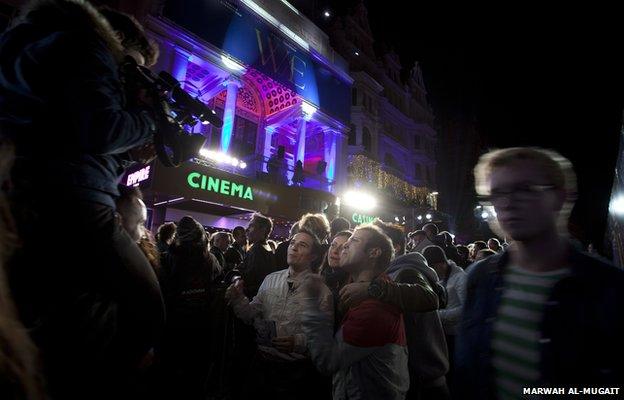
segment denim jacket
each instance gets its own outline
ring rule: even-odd
[[[568,263],[571,273],[555,285],[545,306],[541,327],[540,354],[541,386],[564,386],[568,384],[582,384],[595,386],[621,384],[624,380],[624,298],[624,273],[612,266],[571,248]],[[509,263],[509,252],[504,252],[481,261],[473,267],[468,275],[466,301],[456,345],[456,358],[455,393],[459,399],[495,399],[491,344],[494,324],[504,288],[503,276]]]

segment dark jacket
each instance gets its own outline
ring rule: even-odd
[[[439,386],[445,384],[445,376],[449,369],[448,351],[443,328],[438,312],[435,308],[433,311],[423,312],[410,312],[404,314],[405,326],[408,348],[410,377],[414,391],[417,386]],[[428,289],[434,297],[438,298],[442,307],[446,305],[446,291],[440,283],[436,271],[426,265],[426,261],[420,253],[409,253],[394,259],[386,272],[395,282],[418,284]]]
[[[275,264],[275,256],[266,242],[262,243],[256,243],[249,249],[243,262],[239,267],[244,283],[244,291],[246,296],[251,300],[256,295],[261,284],[265,277],[271,273],[277,271]]]
[[[292,239],[279,243],[277,247],[275,252],[276,266],[279,270],[280,269],[288,268],[287,255],[288,250],[290,243]]]
[[[118,195],[117,183],[124,171],[127,150],[150,141],[154,130],[154,123],[147,111],[127,107],[117,68],[123,55],[120,41],[102,16],[86,2],[52,0],[35,2],[13,28],[5,32],[0,40],[0,134],[15,142],[17,160],[13,178],[18,190],[24,187],[35,190],[47,187],[66,196],[94,201],[114,207],[113,196]]]
[[[244,260],[246,253],[243,247],[238,244],[239,243],[234,242],[226,251],[224,255],[226,264],[225,270],[231,270],[238,267],[240,263]]]
[[[572,274],[555,284],[545,307],[541,326],[540,355],[541,381],[537,387],[559,387],[569,384],[609,387],[624,382],[624,317],[624,273],[614,267],[589,256],[571,247],[568,264]],[[503,292],[503,276],[509,263],[509,253],[506,251],[475,264],[468,275],[466,301],[456,345],[456,392],[459,399],[483,399],[494,398],[491,344],[494,323]]]
[[[223,252],[222,250],[215,246],[210,246],[210,251],[215,257],[221,267],[221,271],[226,269],[226,262],[225,257]]]
[[[201,320],[207,321],[209,319],[212,288],[221,270],[217,260],[212,253],[200,255],[196,249],[185,246],[174,245],[170,247],[170,251],[164,254],[161,260],[162,270],[160,281],[167,308],[168,325],[201,325]]]

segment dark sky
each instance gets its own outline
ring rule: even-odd
[[[615,9],[596,12],[590,8],[548,10],[523,3],[523,8],[478,10],[440,9],[420,6],[410,9],[405,8],[407,2],[370,0],[365,2],[376,41],[393,45],[405,66],[411,66],[416,59],[421,63],[431,102],[438,120],[459,115],[473,115],[478,136],[487,147],[502,147],[518,145],[542,146],[557,150],[572,161],[579,178],[579,200],[572,217],[583,241],[602,242],[624,103],[624,32]],[[337,12],[344,12],[345,2],[334,2]]]

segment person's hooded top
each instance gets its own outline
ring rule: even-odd
[[[449,370],[448,351],[443,328],[438,311],[433,311],[422,313],[404,313],[405,327],[406,331],[411,379],[426,382],[432,382],[440,380],[440,384],[444,382],[444,377]],[[386,272],[394,281],[401,282],[401,273],[412,268],[421,273],[427,280],[438,296],[441,308],[445,307],[447,297],[445,289],[440,283],[436,272],[428,266],[426,261],[420,253],[410,253],[394,258]]]
[[[213,283],[221,271],[220,266],[213,254],[208,251],[208,241],[203,226],[190,217],[183,217],[179,222],[174,243],[170,246],[170,251],[163,256],[163,263],[161,282],[166,301],[169,319],[178,318],[185,321],[189,321],[202,315],[207,316],[209,311],[212,287]]]
[[[15,143],[16,150],[15,183],[18,189],[28,188],[35,190],[44,186],[53,186],[55,191],[69,197],[94,201],[114,207],[114,196],[118,196],[117,183],[123,173],[127,151],[150,140],[155,129],[153,120],[146,111],[127,107],[118,69],[123,56],[123,48],[118,37],[104,17],[85,0],[44,0],[32,2],[12,27],[0,37],[0,133]]]

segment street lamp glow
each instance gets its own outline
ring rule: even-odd
[[[434,192],[430,192],[432,193],[430,194],[435,196],[440,194],[436,191]]]
[[[243,169],[247,167],[246,163],[236,158],[224,153],[203,148],[199,152],[199,156],[205,159],[210,160],[214,162],[226,164]]]
[[[324,16],[324,17],[328,18],[332,15],[331,14],[329,10],[325,10],[323,14]]]
[[[609,207],[609,211],[613,214],[617,216],[624,216],[624,195],[621,195],[611,200]]]
[[[352,190],[345,193],[341,201],[348,206],[358,210],[367,211],[374,209],[377,205],[377,200],[372,196],[366,193]]]

